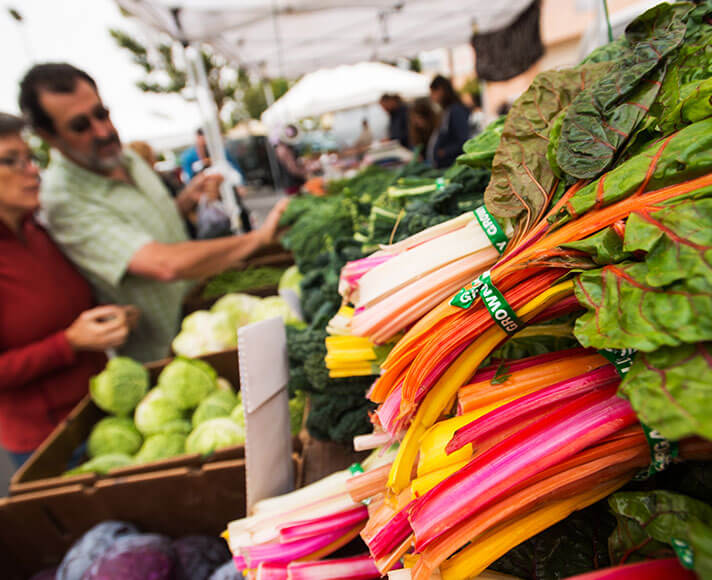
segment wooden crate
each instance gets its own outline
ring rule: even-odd
[[[0,560],[3,580],[24,580],[40,570],[57,565],[74,542],[93,526],[105,520],[131,521],[143,531],[163,534],[174,537],[192,534],[218,535],[224,530],[228,521],[245,516],[245,459],[233,459],[221,461],[214,460],[198,465],[189,465],[130,475],[103,478],[90,484],[76,483],[0,499]],[[294,453],[295,473],[301,475],[301,458]]]
[[[106,415],[87,395],[69,415],[50,435],[23,466],[12,477],[9,488],[10,496],[78,483],[85,485],[92,485],[103,477],[92,474],[84,474],[71,477],[62,477],[68,462],[76,448],[86,441],[94,425]],[[206,460],[199,455],[186,455],[155,462],[112,470],[109,475],[118,476],[156,471],[183,465],[199,466],[208,461],[218,461],[244,458],[244,446],[236,446],[219,451]],[[239,375],[237,349],[233,349],[198,357],[212,365],[219,375],[229,381],[235,389],[239,391]],[[169,358],[146,364],[152,385],[156,383],[158,376],[162,370],[172,359]]]
[[[60,477],[75,448],[86,440],[93,427],[105,414],[87,396],[55,430],[11,480],[9,498],[0,498],[0,577],[4,580],[25,579],[42,569],[56,565],[70,546],[93,525],[108,519],[131,521],[142,530],[176,537],[189,534],[218,535],[229,521],[244,516],[246,507],[244,446],[223,449],[206,458],[196,455],[184,455],[160,461],[113,470],[106,476],[87,474],[70,477]],[[238,390],[239,380],[237,349],[201,356]],[[302,481],[301,440],[293,438],[296,486]],[[146,364],[153,385],[162,370],[172,358]]]

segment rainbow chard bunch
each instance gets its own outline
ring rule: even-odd
[[[709,459],[712,431],[712,157],[712,2],[659,4],[629,25],[625,37],[595,52],[577,68],[541,73],[514,105],[502,127],[484,200],[494,220],[513,226],[506,251],[488,271],[417,319],[391,349],[367,397],[380,406],[372,416],[376,432],[401,441],[398,453],[369,507],[369,520],[361,534],[382,572],[403,560],[413,578],[472,578],[520,543],[583,508],[611,495],[639,473],[661,470],[673,459]],[[480,366],[534,325],[546,325],[563,317],[577,318],[572,334],[584,348]],[[706,557],[707,528],[694,527],[699,541],[688,543],[701,561]],[[650,573],[664,574],[668,563],[650,565]],[[630,357],[625,365],[619,351]]]

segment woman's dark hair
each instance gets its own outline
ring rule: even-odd
[[[25,126],[24,120],[14,115],[0,112],[0,137],[5,137],[16,134],[19,134]]]
[[[442,75],[437,75],[432,81],[430,85],[430,90],[443,90],[443,101],[442,106],[445,108],[455,103],[460,103],[461,99],[455,90],[450,80]]]
[[[86,72],[67,63],[44,63],[32,67],[25,75],[20,84],[20,91],[19,102],[20,108],[33,128],[45,131],[49,133],[55,133],[55,128],[52,119],[40,104],[39,96],[41,91],[64,94],[72,93],[76,89],[76,85],[79,80],[87,81],[95,90],[97,87],[95,81]]]
[[[410,141],[411,147],[421,146],[422,150],[424,151],[433,132],[437,127],[439,123],[438,116],[434,110],[429,99],[426,97],[415,99],[410,110],[410,120],[409,125]],[[423,122],[419,124],[413,121],[415,117],[420,117]]]

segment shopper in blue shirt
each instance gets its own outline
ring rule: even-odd
[[[186,176],[186,181],[191,179],[206,168],[210,166],[210,159],[204,134],[203,129],[198,129],[196,133],[196,145],[191,147],[184,152],[181,157],[181,166]],[[244,175],[238,163],[226,148],[225,152],[227,160],[232,166],[242,177],[244,182]]]

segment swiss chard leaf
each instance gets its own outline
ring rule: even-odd
[[[637,353],[632,367],[620,386],[620,391],[630,402],[642,422],[659,431],[666,439],[675,440],[694,435],[712,439],[712,343],[699,343],[672,348],[662,348],[652,353]]]
[[[574,333],[583,346],[598,348],[630,348],[650,352],[662,346],[677,346],[684,343],[712,340],[712,285],[703,278],[691,278],[671,285],[663,289],[645,283],[650,271],[645,263],[625,262],[619,265],[608,265],[601,269],[581,273],[575,281],[575,294],[580,303],[589,310],[577,320]]]
[[[661,131],[668,133],[690,124],[712,116],[712,77],[699,81],[694,81],[679,87],[676,104],[662,113],[664,115],[659,124]],[[712,34],[709,41],[712,48]]]
[[[588,253],[593,259],[595,263],[600,265],[617,263],[626,259],[630,258],[630,253],[624,251],[622,237],[613,227],[609,227],[589,237],[579,241],[563,245],[562,248],[582,251]]]
[[[502,116],[491,123],[479,134],[465,143],[463,147],[464,153],[457,158],[457,164],[488,169],[491,167],[493,158],[499,145],[506,117]]]
[[[606,540],[614,526],[614,521],[601,502],[574,514],[516,547],[491,565],[491,569],[504,573],[513,575],[524,580],[557,580],[608,566],[609,562],[606,545]]]
[[[712,199],[688,200],[652,213],[634,213],[628,218],[623,249],[629,252],[646,251],[645,262],[649,269],[645,280],[650,286],[660,287],[689,278],[702,277],[712,284],[712,208]]]
[[[663,140],[652,143],[635,156],[622,163],[597,180],[589,184],[576,193],[566,205],[551,221],[558,223],[563,223],[592,209],[606,206],[626,198],[635,193],[651,191],[699,177],[712,171],[712,117],[688,126]]]
[[[494,156],[491,180],[485,192],[485,201],[489,211],[498,218],[516,218],[525,213],[534,220],[547,206],[556,178],[547,158],[550,126],[561,109],[565,107],[587,86],[603,77],[610,68],[611,63],[593,63],[566,70],[542,72],[538,75],[527,90],[515,102],[505,121],[500,144]]]
[[[569,109],[563,123],[557,157],[558,165],[567,173],[581,179],[594,178],[611,165],[617,153],[646,114],[657,96],[664,73],[664,58],[680,45],[686,33],[686,18],[693,6],[688,3],[676,4],[661,4],[652,8],[631,23],[626,30],[627,43],[620,58],[616,61],[614,70],[578,95]]]
[[[692,544],[693,535],[697,534],[694,544],[702,546],[709,538],[704,530],[712,521],[712,506],[684,495],[659,490],[651,492],[620,492],[612,495],[609,499],[609,504],[618,522],[618,526],[609,539],[609,550],[613,564],[644,560],[652,558],[670,557],[675,554],[670,544],[674,539]],[[700,550],[701,564],[703,564],[708,551]]]
[[[708,225],[712,219],[712,199],[687,200],[651,213],[633,213],[627,221],[623,250],[630,252],[645,252],[645,262],[625,262],[580,274],[575,283],[575,292],[580,303],[590,311],[577,319],[575,333],[582,345],[600,348],[630,348],[650,352],[662,346],[678,346],[712,339],[712,230]]]

